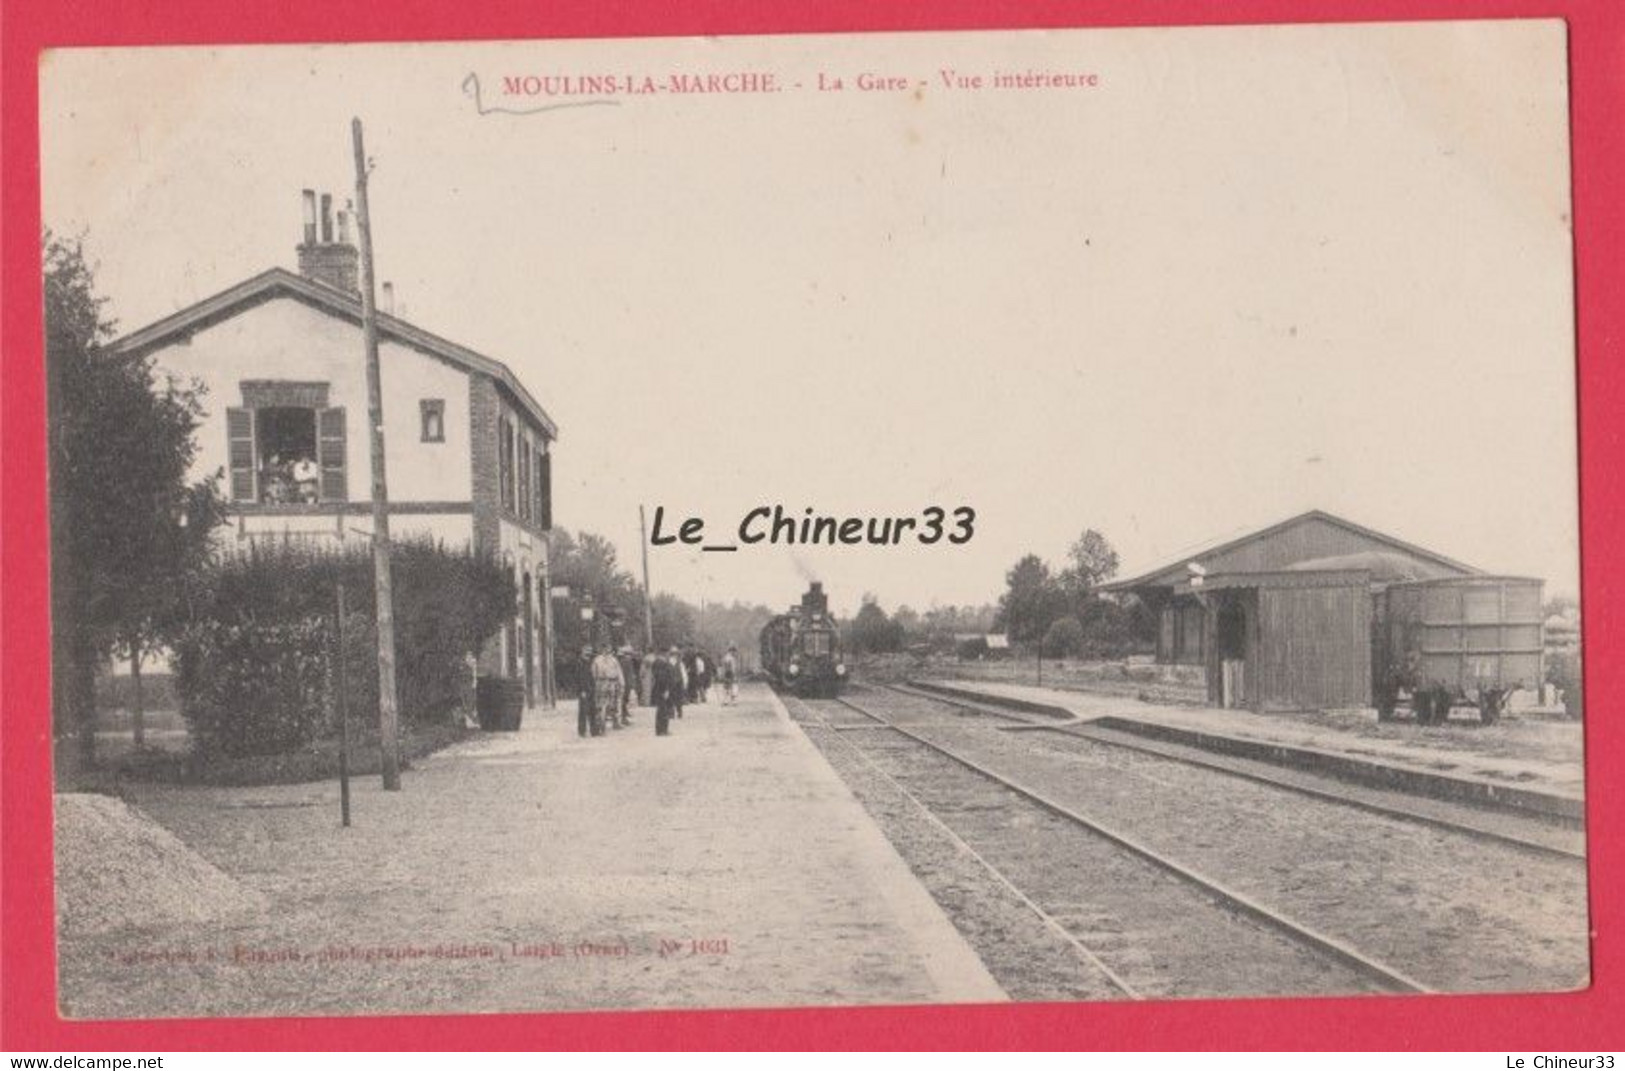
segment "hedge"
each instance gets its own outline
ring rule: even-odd
[[[234,756],[274,754],[297,749],[334,730],[328,713],[335,590],[342,579],[346,593],[345,664],[346,700],[352,718],[372,720],[378,705],[372,557],[368,546],[328,552],[292,543],[219,559],[187,595],[188,612],[170,639],[178,700],[199,752]],[[469,673],[467,662],[515,614],[516,588],[510,573],[490,558],[424,541],[407,541],[393,547],[391,576],[394,594],[397,695],[401,717],[425,724],[442,721],[465,701]]]

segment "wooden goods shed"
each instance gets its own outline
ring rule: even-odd
[[[1480,571],[1444,556],[1317,510],[1198,552],[1141,576],[1107,585],[1104,590],[1138,595],[1158,617],[1157,662],[1205,666],[1209,701],[1215,705],[1256,710],[1305,710],[1370,706],[1373,700],[1373,591],[1395,582],[1476,576]]]

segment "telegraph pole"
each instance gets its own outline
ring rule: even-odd
[[[649,583],[648,552],[648,540],[644,505],[640,505],[640,544],[642,556],[643,584],[643,596],[645,615],[645,653],[652,652],[653,648],[652,621],[652,607]]]
[[[373,545],[375,577],[379,686],[379,725],[384,789],[394,791],[400,790],[400,768],[390,543],[381,388],[368,191],[368,165],[364,150],[361,119],[353,118],[352,127],[356,175],[358,233],[361,259],[362,321],[367,374],[369,434],[371,452]]]

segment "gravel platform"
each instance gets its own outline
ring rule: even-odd
[[[73,1018],[747,1007],[1000,1001],[1007,997],[841,781],[765,688],[749,687],[736,707],[691,705],[667,738],[654,736],[652,710],[637,710],[633,727],[596,740],[576,737],[572,711],[530,716],[523,732],[486,736],[439,753],[405,775],[403,792],[384,793],[374,777],[355,783],[353,828],[339,828],[336,784],[227,789],[139,786],[133,803],[214,867],[270,906],[218,920],[139,920],[96,934],[61,933],[58,1004]]]

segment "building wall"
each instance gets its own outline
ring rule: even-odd
[[[502,518],[496,522],[498,537],[497,557],[511,569],[518,595],[514,618],[486,646],[479,659],[480,673],[525,678],[526,583],[528,579],[530,595],[528,626],[534,639],[529,648],[531,692],[530,699],[537,703],[550,703],[553,697],[553,658],[549,604],[551,581],[547,539],[543,534]]]
[[[391,535],[397,540],[426,535],[454,547],[471,545],[511,564],[517,585],[530,576],[536,642],[532,646],[533,695],[539,700],[550,697],[546,635],[547,544],[538,520],[522,521],[514,509],[502,507],[499,480],[499,421],[506,416],[528,446],[545,442],[544,430],[507,399],[494,379],[384,338],[380,346]],[[371,473],[365,360],[360,326],[318,310],[294,298],[278,296],[195,332],[186,343],[164,346],[153,355],[158,368],[203,382],[205,416],[199,431],[193,478],[225,469],[230,490],[226,410],[243,404],[241,383],[247,379],[328,383],[328,406],[345,408],[346,508],[292,507],[239,513],[218,533],[225,549],[284,540],[366,544],[372,529],[370,511]],[[506,675],[526,622],[517,619],[482,651],[480,671]],[[423,442],[421,401],[443,400],[443,442]]]
[[[470,478],[476,546],[494,553],[500,550],[499,430],[501,406],[495,381],[490,376],[474,375],[469,378],[469,421],[472,437],[470,463]]]
[[[277,297],[195,332],[188,343],[165,346],[155,353],[157,367],[204,383],[205,418],[199,432],[193,478],[229,467],[225,410],[243,404],[240,383],[245,380],[319,381],[329,383],[329,405],[346,409],[346,471],[349,502],[370,502],[371,474],[366,377],[361,328],[288,297]],[[470,455],[470,376],[457,366],[386,339],[380,345],[388,487],[391,502],[469,502],[473,473],[465,461]],[[420,400],[443,398],[445,439],[438,443],[422,442]]]

